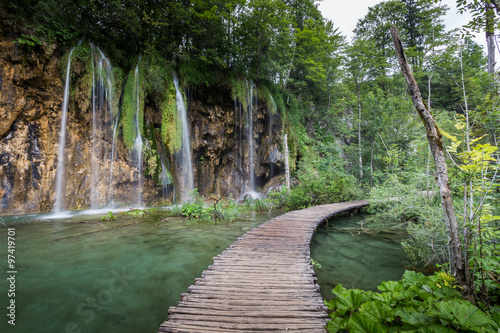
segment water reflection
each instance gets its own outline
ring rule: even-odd
[[[354,217],[344,216],[334,218],[329,223],[318,228],[311,242],[311,257],[321,264],[321,268],[315,268],[323,297],[327,300],[332,298],[331,290],[338,284],[342,284],[345,288],[355,288],[367,290],[377,290],[376,287],[380,282],[390,280],[399,280],[404,272],[405,255],[399,243],[405,235],[386,234],[382,233],[378,234],[363,232],[359,229],[363,220],[363,215],[355,215]]]

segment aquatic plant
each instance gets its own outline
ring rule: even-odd
[[[117,218],[112,211],[109,211],[107,214],[101,217],[101,220],[105,221],[109,221],[116,220]]]
[[[311,262],[311,263],[315,268],[320,269],[322,268],[322,265],[318,262],[312,258],[310,258]]]
[[[253,202],[253,206],[254,210],[259,211],[268,211],[271,207],[270,203],[264,199],[255,199]]]

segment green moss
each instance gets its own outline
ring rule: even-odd
[[[144,91],[140,83],[144,82],[139,71],[139,84],[137,88],[136,80],[135,69],[130,71],[124,88],[123,97],[121,125],[122,133],[124,142],[127,148],[133,149],[138,130],[137,125],[142,136],[144,133],[143,127],[144,125]],[[139,115],[137,116],[137,89],[139,89]],[[139,122],[137,123],[137,117],[139,118]]]
[[[111,71],[111,79],[113,83],[112,100],[112,113],[114,117],[117,117],[119,112],[119,102],[122,91],[122,88],[125,76],[125,73],[123,69],[118,67],[113,67]]]
[[[270,112],[273,115],[277,113],[277,105],[272,95],[270,90],[267,85],[263,84],[258,86],[258,93],[259,99],[263,101],[266,105]]]
[[[232,95],[233,99],[237,99],[243,106],[245,110],[248,108],[248,95],[247,82],[244,80],[236,78],[231,78],[230,83]]]
[[[181,149],[182,141],[182,123],[177,115],[176,96],[175,88],[172,82],[165,88],[165,97],[160,106],[162,117],[161,136],[166,149],[172,154],[173,154]]]

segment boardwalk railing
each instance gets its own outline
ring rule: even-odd
[[[159,332],[269,332],[282,331],[305,332],[326,332],[325,327],[328,318],[327,311],[319,291],[319,286],[310,259],[310,241],[318,225],[339,213],[360,208],[369,204],[365,201],[357,201],[318,206],[288,213],[272,219],[249,231],[219,255],[213,258],[213,264],[204,271],[201,278],[195,280],[195,284],[188,288],[188,293],[182,294],[178,307],[170,307],[168,319],[160,325]]]

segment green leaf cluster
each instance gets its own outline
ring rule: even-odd
[[[455,287],[453,277],[441,271],[429,276],[425,276],[421,273],[406,271],[400,281],[390,281],[382,282],[378,288],[379,292],[364,291],[357,289],[347,289],[338,284],[332,292],[336,297],[327,303],[331,313],[327,328],[329,332],[368,332],[373,333],[388,332],[496,332],[500,327],[500,316],[484,312],[478,307],[463,299],[460,293]]]
[[[131,70],[128,75],[123,92],[122,112],[121,121],[121,126],[124,143],[128,149],[132,150],[139,130],[141,135],[145,134],[143,128],[144,120],[144,92],[142,84],[144,82],[141,78],[141,67],[139,67],[139,78],[136,77],[135,70]],[[138,80],[140,84],[136,84]],[[138,111],[140,115],[136,115]]]
[[[107,214],[101,217],[101,220],[106,221],[110,221],[115,220],[117,219],[113,212],[111,211],[110,210]]]
[[[172,215],[181,215],[193,222],[209,223],[230,222],[235,220],[241,217],[242,210],[231,197],[221,204],[218,201],[214,206],[205,204],[203,197],[199,195],[198,190],[195,189],[190,193],[191,197],[191,202],[187,202],[180,206],[175,206],[172,211]]]
[[[317,205],[354,200],[358,198],[361,194],[357,188],[355,178],[343,171],[344,163],[339,157],[337,147],[333,144],[319,144],[316,148],[318,154],[311,157],[303,158],[299,163],[298,171],[296,173],[298,184],[292,188],[290,192],[286,197],[284,205],[287,210],[295,210]]]

